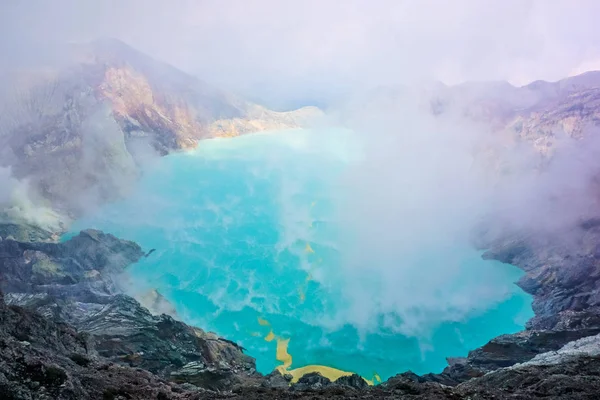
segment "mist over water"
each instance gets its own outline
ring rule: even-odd
[[[76,222],[71,231],[94,227],[137,242],[146,250],[156,248],[155,252],[129,269],[123,282],[134,295],[155,287],[173,303],[181,319],[240,343],[257,361],[258,370],[266,374],[282,363],[276,360],[276,343],[265,339],[271,333],[290,340],[288,350],[293,358],[292,368],[318,364],[355,372],[369,378],[376,372],[384,379],[408,369],[418,373],[439,372],[446,364],[445,357],[461,356],[499,334],[519,331],[531,315],[530,300],[514,283],[522,273],[515,267],[481,259],[480,253],[471,247],[465,234],[471,221],[464,219],[465,211],[475,211],[462,193],[470,184],[467,178],[444,183],[447,174],[459,174],[472,163],[450,148],[439,145],[433,153],[407,154],[392,164],[385,160],[394,153],[384,139],[372,144],[345,129],[322,129],[264,133],[235,138],[204,141],[195,152],[169,155],[150,167],[130,198],[106,206],[89,217]],[[452,151],[460,158],[449,163],[446,156]],[[441,175],[436,172],[442,163],[448,171]]]

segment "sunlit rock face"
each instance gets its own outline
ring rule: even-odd
[[[155,60],[116,40],[105,39],[90,43],[55,49],[46,57],[41,56],[11,70],[0,69],[0,163],[10,167],[15,178],[29,180],[32,196],[48,201],[56,209],[78,215],[94,206],[123,196],[139,176],[139,164],[176,150],[194,148],[199,139],[214,136],[232,136],[269,129],[283,129],[301,126],[321,112],[315,108],[278,113],[219,90],[169,65]]]
[[[257,361],[257,368],[266,374],[276,368],[297,380],[302,374],[317,371],[331,378],[357,373],[371,384],[408,369],[421,373],[442,371],[448,357],[464,356],[496,335],[519,331],[531,314],[530,299],[513,284],[522,273],[510,265],[481,260],[481,254],[448,230],[451,218],[431,209],[436,218],[426,217],[421,225],[416,218],[386,225],[385,235],[380,229],[382,218],[398,222],[398,215],[385,215],[396,196],[406,197],[408,206],[420,203],[414,192],[389,193],[389,200],[370,201],[368,196],[381,196],[387,184],[379,180],[358,202],[350,200],[347,182],[369,176],[354,173],[363,161],[363,148],[350,132],[343,130],[309,131],[298,130],[207,141],[194,152],[167,156],[147,170],[129,198],[103,207],[93,216],[77,221],[71,230],[92,226],[138,242],[144,249],[156,249],[128,271],[121,281],[132,294],[143,296],[155,288],[172,303],[180,319],[213,331],[242,345]],[[408,218],[412,211],[402,210]],[[390,188],[398,183],[389,181]]]

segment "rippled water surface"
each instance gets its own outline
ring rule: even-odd
[[[241,344],[257,361],[259,371],[266,373],[285,362],[276,358],[277,344],[292,357],[286,368],[322,365],[358,373],[370,380],[376,373],[383,379],[408,369],[418,373],[439,372],[446,364],[445,357],[461,356],[499,334],[519,331],[531,314],[530,299],[513,284],[522,273],[515,267],[481,259],[480,253],[462,244],[429,247],[417,254],[404,252],[364,253],[365,268],[349,267],[343,255],[349,245],[360,252],[361,244],[337,214],[345,199],[339,183],[349,167],[360,160],[360,148],[344,130],[323,132],[292,131],[204,141],[196,152],[166,156],[149,169],[129,199],[108,205],[92,216],[76,222],[73,231],[92,226],[138,242],[145,250],[157,250],[127,271],[135,294],[154,287],[169,299],[185,321],[213,331]],[[383,275],[376,271],[394,271]]]

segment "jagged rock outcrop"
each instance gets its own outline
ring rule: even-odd
[[[551,365],[527,365],[516,368],[506,368],[466,382],[456,387],[454,391],[460,398],[483,399],[520,399],[525,400],[537,398],[552,399],[595,399],[600,391],[600,358],[596,356],[581,356]]]
[[[425,374],[421,379],[453,386],[477,377],[483,376],[487,373],[528,361],[541,354],[557,351],[570,342],[596,334],[600,331],[600,327],[587,329],[561,330],[556,331],[548,330],[535,331],[530,330],[508,335],[502,335],[493,339],[485,345],[480,348],[470,351],[467,357],[449,359],[449,365],[441,374]]]
[[[317,372],[311,372],[301,377],[296,383],[292,385],[292,390],[296,390],[300,391],[307,390],[319,390],[332,385],[331,381]]]
[[[40,227],[25,223],[23,220],[21,223],[13,222],[8,222],[0,223],[0,239],[11,239],[26,242],[37,242],[56,241],[57,235]]]
[[[201,393],[200,389],[190,391],[162,379],[145,370],[123,366],[97,356],[92,336],[63,323],[56,323],[40,315],[19,307],[5,305],[4,300],[0,295],[0,398],[8,400],[103,399],[198,399]]]
[[[303,376],[295,383],[290,386],[291,391],[312,391],[321,390],[327,388],[340,388],[348,392],[355,390],[364,390],[369,387],[366,381],[361,376],[354,374],[340,377],[334,381],[331,380],[317,372],[312,372]]]
[[[95,230],[87,230],[62,243],[23,242],[7,239],[0,242],[0,285],[9,304],[22,306],[58,323],[67,323],[82,331],[88,332],[98,355],[116,363],[145,369],[165,379],[184,382],[192,382],[202,387],[214,389],[230,388],[240,384],[251,384],[258,379],[255,369],[254,359],[244,354],[241,348],[229,341],[195,327],[191,327],[166,315],[153,315],[134,299],[121,293],[116,278],[127,267],[145,254],[138,245]]]

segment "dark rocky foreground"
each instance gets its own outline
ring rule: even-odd
[[[5,235],[0,243],[0,283],[3,293],[0,303],[0,399],[203,399],[302,398],[513,399],[596,399],[600,393],[600,318],[598,312],[600,268],[600,256],[596,243],[600,243],[600,224],[589,221],[569,231],[569,243],[560,235],[544,238],[526,235],[484,243],[489,249],[485,256],[517,265],[528,273],[518,284],[533,295],[536,314],[524,332],[499,337],[461,359],[453,359],[443,373],[418,376],[409,372],[403,373],[374,388],[370,388],[357,376],[345,377],[333,383],[318,374],[307,375],[293,386],[277,372],[265,377],[256,372],[254,360],[234,343],[176,320],[165,314],[153,314],[134,299],[121,293],[117,283],[124,268],[145,255],[138,245],[98,231],[86,230],[64,243],[56,243],[41,230],[25,226],[1,225],[0,231]],[[160,309],[161,298],[155,294],[152,300],[143,303],[154,309]]]
[[[264,387],[266,380],[251,386],[239,386],[228,392],[214,392],[188,383],[178,384],[166,380],[146,370],[111,361],[99,355],[94,336],[63,323],[56,323],[38,314],[17,306],[7,306],[3,300],[0,304],[0,398],[8,400],[17,399],[248,399],[274,398],[317,399],[323,398],[424,399],[529,399],[533,398],[560,399],[595,399],[600,391],[600,357],[585,355],[560,358],[560,362],[552,364],[552,360],[546,360],[547,364],[525,366],[513,369],[504,369],[467,382],[453,388],[430,382],[411,374],[400,375],[375,388],[364,388],[361,378],[351,377],[333,384],[317,374],[303,377],[292,389]]]

